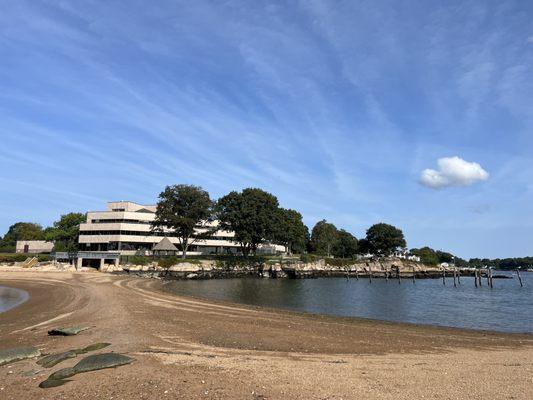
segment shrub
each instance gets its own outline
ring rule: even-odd
[[[0,262],[5,262],[9,263],[14,262],[20,262],[24,261],[29,257],[35,256],[33,255],[21,253],[2,253],[4,254],[0,254]]]
[[[312,254],[301,254],[300,257],[300,261],[302,261],[304,263],[309,263],[317,261],[318,257],[316,255]]]
[[[147,257],[143,256],[132,256],[129,260],[130,263],[134,265],[139,265],[144,266],[150,263],[151,260]]]
[[[182,263],[201,264],[201,261],[197,259],[179,258],[175,256],[170,256],[172,257],[168,257],[162,258],[157,260],[158,264],[161,268],[167,269],[174,265]]]
[[[39,254],[37,257],[39,262],[47,262],[51,260],[51,259],[50,255],[46,254]]]

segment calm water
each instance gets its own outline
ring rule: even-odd
[[[168,289],[176,294],[190,295],[255,305],[340,316],[351,316],[393,321],[510,332],[533,332],[533,273],[525,273],[521,274],[525,286],[521,288],[514,272],[505,274],[514,276],[514,279],[494,279],[494,289],[488,288],[484,279],[482,288],[475,288],[473,278],[461,277],[461,284],[456,289],[453,285],[453,279],[448,278],[444,287],[441,279],[417,280],[415,285],[409,280],[403,280],[400,285],[395,280],[374,279],[371,284],[367,279],[356,279],[333,278],[292,280],[288,279],[259,279],[253,278],[192,281],[172,281],[167,284]]]
[[[1,286],[0,287],[0,313],[6,311],[19,305],[23,303],[29,299],[29,294],[23,290]]]

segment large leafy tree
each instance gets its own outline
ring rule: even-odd
[[[182,250],[182,258],[185,258],[189,246],[199,240],[207,238],[213,234],[216,228],[212,227],[209,223],[212,218],[213,208],[213,203],[209,196],[208,192],[199,187],[191,185],[180,184],[180,185],[167,186],[164,191],[160,193],[154,220],[152,223],[152,229],[157,232],[166,233],[170,233],[174,236],[178,237]]]
[[[438,264],[439,262],[439,258],[436,252],[432,249],[426,246],[418,249],[412,249],[411,248],[410,253],[419,257],[420,257],[420,261],[425,264],[434,265]]]
[[[45,240],[55,242],[55,251],[74,251],[78,248],[79,228],[81,223],[85,222],[86,218],[85,214],[79,213],[68,213],[61,216],[58,221],[54,222],[53,226],[45,229]]]
[[[279,219],[279,204],[277,199],[274,195],[257,188],[247,188],[241,192],[233,191],[218,200],[216,207],[216,215],[219,221],[221,229],[233,231],[235,235],[235,241],[240,243],[243,254],[247,256],[250,252],[255,254],[258,247],[262,242],[276,240],[276,235],[278,232],[277,223]]]
[[[29,222],[17,222],[9,227],[8,231],[4,236],[2,240],[2,247],[13,250],[15,246],[17,241],[22,240],[45,240],[45,235],[42,226],[38,224]]]
[[[332,252],[335,257],[350,258],[355,256],[358,252],[358,242],[357,238],[350,233],[342,229],[337,232],[337,240],[334,245]]]
[[[315,252],[322,255],[331,256],[332,250],[338,239],[338,231],[336,227],[331,223],[329,223],[325,220],[320,221],[313,227],[311,235],[311,246]]]
[[[366,238],[372,250],[378,254],[385,255],[389,255],[397,249],[406,247],[406,242],[402,231],[399,229],[391,225],[383,223],[379,223],[370,227],[367,231]]]
[[[276,241],[285,245],[287,253],[291,254],[294,252],[303,252],[306,247],[306,242],[308,233],[308,229],[302,221],[302,215],[298,212],[294,210],[280,208],[278,211],[278,221],[277,226]]]

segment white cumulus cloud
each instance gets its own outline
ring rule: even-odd
[[[469,162],[462,159],[459,156],[439,158],[437,162],[439,169],[427,169],[423,170],[420,177],[420,181],[422,185],[432,188],[437,189],[453,186],[467,186],[479,181],[484,181],[488,179],[489,173],[482,168],[481,165],[475,162]]]

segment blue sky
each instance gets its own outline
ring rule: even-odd
[[[277,195],[282,206],[299,210],[309,226],[324,218],[360,237],[371,224],[383,221],[404,229],[410,248],[427,245],[466,257],[533,256],[533,3],[524,1],[390,2],[375,1],[204,1],[3,1],[0,23],[0,233],[20,219],[48,225],[62,212],[104,209],[106,201],[123,199],[152,204],[166,184],[191,183],[203,186],[215,199],[234,189],[258,186]]]

